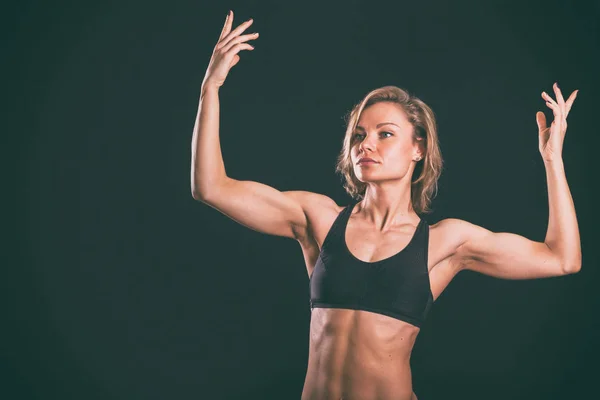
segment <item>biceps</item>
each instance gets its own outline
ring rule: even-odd
[[[309,192],[292,191],[288,192],[282,192],[270,186],[255,181],[242,181],[229,179],[227,183],[214,190],[212,196],[201,200],[233,220],[250,229],[266,234],[291,238],[298,238],[306,228],[307,220],[302,207],[302,199],[307,196]]]
[[[561,263],[545,243],[530,240],[520,235],[502,232],[497,233],[489,232],[464,244],[459,250],[463,264],[463,268],[473,270],[480,273],[504,279],[528,279],[557,276],[564,274]]]

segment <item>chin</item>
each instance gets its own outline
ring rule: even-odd
[[[375,178],[374,174],[362,174],[360,175],[355,175],[358,181],[362,182],[363,183],[369,183],[378,181],[378,179],[375,179]]]

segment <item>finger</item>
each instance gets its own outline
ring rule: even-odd
[[[542,92],[542,98],[543,98],[548,102],[553,105],[557,106],[560,110],[560,107],[555,100],[551,97],[545,92]]]
[[[547,100],[546,104],[553,112],[555,119],[556,121],[559,117],[560,118],[561,113],[560,106],[559,107],[556,103],[552,103],[548,101]]]
[[[250,19],[239,25],[236,29],[230,32],[222,41],[223,42],[219,44],[219,47],[223,47],[225,46],[232,40],[242,32],[248,28],[253,22],[253,19]]]
[[[538,130],[541,132],[546,129],[546,118],[544,113],[540,111],[539,110],[536,114],[536,122],[538,126]]]
[[[227,15],[225,22],[218,40],[219,43],[227,34],[227,31],[228,23],[231,19],[231,10],[230,10]]]
[[[241,43],[234,45],[231,49],[226,52],[226,57],[230,57],[234,58],[237,53],[242,50],[244,49],[249,50],[254,50],[254,47],[247,43]]]
[[[562,114],[560,106],[549,96],[548,96],[544,91],[543,96],[546,100],[546,105],[553,111],[554,119],[557,120],[562,117],[561,116]]]
[[[571,94],[566,102],[566,114],[568,115],[569,112],[577,96],[578,92],[578,90],[576,90]]]
[[[235,54],[232,62],[230,68],[232,68],[239,62],[240,58],[240,57],[237,53],[236,56]]]
[[[233,10],[230,10],[229,19],[228,17],[224,38],[231,32],[231,28],[233,23],[234,18],[234,14]]]
[[[556,95],[557,101],[557,102],[561,108],[561,109],[565,109],[565,102],[560,89],[558,86],[559,85],[555,82],[553,86],[554,91]]]
[[[253,34],[241,35],[243,36],[238,36],[232,40],[225,46],[223,48],[223,52],[227,52],[232,47],[237,44],[243,42],[247,42],[245,41],[255,39],[260,35],[257,33],[251,33]]]

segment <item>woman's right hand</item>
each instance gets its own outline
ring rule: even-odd
[[[252,50],[255,48],[244,42],[259,37],[258,33],[254,33],[240,36],[240,34],[248,28],[254,21],[251,19],[239,25],[235,30],[231,31],[233,20],[233,11],[230,11],[218,41],[213,52],[210,62],[203,81],[202,86],[211,85],[218,87],[222,86],[230,69],[238,63],[240,59],[238,52],[243,49]]]

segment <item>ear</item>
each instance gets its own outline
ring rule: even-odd
[[[425,154],[425,146],[423,138],[417,138],[417,147],[415,150],[413,157],[415,159],[423,159]]]

